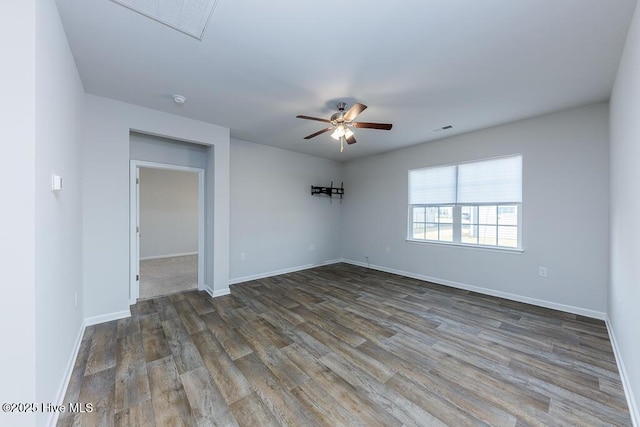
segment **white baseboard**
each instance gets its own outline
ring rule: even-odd
[[[580,315],[601,320],[606,320],[606,313],[583,308],[548,301],[495,290],[443,279],[423,275],[394,269],[376,265],[369,265],[366,263],[347,259],[343,259],[342,262],[350,264],[404,276],[433,283],[474,292],[538,306]]]
[[[617,365],[625,394],[631,417],[632,423],[634,427],[640,427],[640,410],[637,406],[626,369],[617,342],[612,325],[608,316],[605,320]]]
[[[64,398],[73,372],[86,327],[85,322],[82,322],[73,348],[70,355],[69,361],[68,361],[64,376],[59,386],[55,401],[57,405],[62,405],[64,402]],[[46,422],[46,426],[52,427],[56,426],[59,416],[59,412],[55,411],[51,411]]]
[[[129,309],[123,311],[105,314],[106,315],[102,315],[86,318],[84,322],[85,326],[89,326],[98,324],[114,320],[117,320],[129,317],[132,315]]]
[[[181,253],[152,256],[142,257],[139,258],[140,261],[147,260],[159,259],[175,257],[183,256],[196,255],[198,254],[197,250],[196,252]]]
[[[230,290],[229,288],[225,288],[220,290],[215,291],[208,287],[206,287],[205,290],[212,298],[215,298],[230,294]]]
[[[231,285],[264,278],[285,274],[309,269],[338,263],[343,262],[340,258],[319,263],[310,264],[299,266],[268,272],[240,277],[238,278],[230,279],[229,285]]]

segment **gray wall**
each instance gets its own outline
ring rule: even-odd
[[[79,140],[76,133],[82,87],[54,2],[26,0],[11,5],[10,11],[0,15],[0,41],[3,65],[0,69],[0,77],[6,102],[0,103],[0,116],[2,120],[2,151],[0,166],[2,211],[0,225],[0,281],[3,297],[0,306],[0,326],[4,343],[0,356],[3,375],[0,396],[1,402],[60,402],[67,374],[72,367],[75,344],[80,335],[82,322],[80,163],[79,158]],[[0,413],[0,425],[23,426],[44,425],[51,421],[51,413]],[[51,176],[54,172],[63,177],[64,189],[59,193],[51,192]]]
[[[0,331],[6,344],[0,354],[0,362],[3,367],[3,383],[0,387],[0,401],[5,402],[36,402],[36,296],[35,267],[36,263],[35,218],[36,167],[34,157],[37,144],[35,124],[36,25],[35,0],[12,4],[11,13],[0,13],[0,44],[3,55],[3,65],[0,69],[0,81],[12,83],[4,85],[3,94],[13,101],[0,103],[0,115],[2,122],[2,154],[0,158],[0,178],[5,185],[0,185],[0,198],[4,208],[1,215],[0,228],[0,287],[4,296],[0,301]],[[16,426],[35,424],[36,414],[16,413],[0,413],[0,424]],[[69,351],[66,345],[60,351]],[[65,329],[65,333],[75,334]]]
[[[140,168],[139,201],[140,241],[140,259],[157,258],[198,253],[198,174],[194,172],[149,168]]]
[[[83,90],[55,5],[51,2],[39,2],[37,7],[38,13],[36,91],[36,133],[37,137],[36,160],[36,280],[37,362],[36,401],[41,402],[55,401],[62,390],[64,375],[67,371],[83,319],[83,293],[80,267],[82,258],[81,233],[81,175],[80,144],[77,134]],[[51,190],[51,177],[54,172],[63,178],[63,191],[54,194]],[[42,423],[50,414],[40,413],[38,423]]]
[[[311,185],[328,186],[332,180],[339,186],[341,179],[341,164],[337,162],[234,139],[231,143],[231,212],[230,275],[232,283],[307,266],[317,265],[340,258],[341,206],[340,200],[309,195]],[[345,191],[347,198],[351,197],[348,185]],[[244,261],[240,259],[242,253],[245,257]]]
[[[619,68],[611,99],[611,146],[610,157],[611,185],[610,189],[611,243],[610,251],[611,269],[608,310],[613,333],[614,341],[619,351],[619,362],[627,380],[625,384],[628,398],[636,423],[640,423],[640,343],[638,329],[640,322],[640,311],[638,307],[640,300],[640,228],[635,225],[640,211],[640,170],[638,160],[640,157],[640,9],[636,9]]]
[[[406,273],[433,281],[604,318],[607,298],[608,256],[608,104],[597,104],[509,124],[349,162],[345,165],[344,180],[349,193],[344,202],[342,239],[343,257],[354,262],[364,263],[366,253],[371,264],[388,270]],[[408,169],[495,157],[517,153],[523,154],[523,253],[509,253],[501,251],[407,242],[407,173]],[[548,278],[538,277],[538,266],[548,267]]]
[[[208,145],[207,169],[214,172],[207,174],[207,232],[206,243],[211,246],[208,250],[205,287],[213,293],[223,294],[228,292],[229,274],[229,130],[222,127],[91,95],[84,95],[83,118],[81,125],[83,176],[82,186],[83,264],[83,274],[85,306],[85,317],[89,323],[100,322],[128,315],[129,311],[129,278],[130,274],[129,229],[129,195],[130,139],[131,132],[158,135],[171,139]]]

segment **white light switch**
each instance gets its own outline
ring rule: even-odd
[[[62,190],[62,177],[58,175],[53,174],[52,177],[52,191],[56,192]]]

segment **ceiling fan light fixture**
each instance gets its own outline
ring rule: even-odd
[[[352,137],[354,134],[349,128],[345,128],[344,138],[348,139]]]
[[[331,136],[333,139],[338,140],[346,135],[347,130],[344,125],[340,125],[335,128],[335,129]]]

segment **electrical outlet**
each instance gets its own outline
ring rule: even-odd
[[[538,268],[538,273],[540,277],[547,277],[547,274],[548,272],[546,267],[542,267],[542,266]]]
[[[245,261],[246,257],[245,258],[245,253],[240,253],[240,259],[241,261]]]

